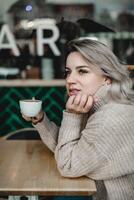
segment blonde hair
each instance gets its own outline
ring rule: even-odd
[[[133,104],[134,102],[134,91],[132,90],[133,84],[132,80],[129,77],[129,72],[127,66],[120,64],[120,63],[118,59],[110,49],[104,44],[98,41],[89,39],[78,39],[80,38],[72,40],[68,44],[68,53],[70,53],[74,51],[78,51],[89,62],[95,66],[95,68],[101,69],[102,74],[103,74],[108,77],[112,80],[111,86],[109,92],[109,98],[112,100],[122,103],[128,103]]]

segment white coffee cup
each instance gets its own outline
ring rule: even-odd
[[[28,117],[35,117],[40,111],[42,106],[42,102],[41,100],[33,99],[24,99],[26,100],[21,100],[19,101],[21,113]]]

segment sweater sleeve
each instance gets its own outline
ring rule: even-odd
[[[56,124],[50,121],[47,117],[45,113],[44,112],[44,117],[42,121],[35,125],[33,123],[33,125],[37,130],[39,133],[42,140],[52,152],[54,152],[57,144],[58,135],[59,131],[59,127],[57,126],[56,125]]]
[[[66,177],[78,177],[92,173],[95,169],[99,168],[106,159],[104,155],[99,152],[98,153],[99,149],[97,146],[95,137],[95,133],[101,131],[100,122],[99,123],[100,116],[98,120],[98,122],[96,118],[96,123],[88,122],[87,125],[83,131],[81,131],[81,124],[83,120],[83,114],[75,114],[64,112],[63,114],[63,118],[61,126],[59,133],[58,142],[58,144],[55,150],[55,158],[57,162],[57,166],[61,174],[62,175]]]

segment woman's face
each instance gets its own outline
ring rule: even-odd
[[[103,85],[105,80],[105,76],[101,75],[101,73],[95,73],[95,71],[91,70],[91,68],[89,67],[94,66],[88,62],[87,61],[79,52],[76,51],[69,54],[66,61],[66,70],[65,68],[66,74],[66,84],[67,92],[69,96],[76,95],[80,92],[81,92],[87,95],[94,95],[99,88]]]

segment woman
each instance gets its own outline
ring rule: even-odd
[[[58,168],[61,174],[66,177],[75,177],[86,176],[95,180],[97,187],[97,193],[94,197],[94,199],[105,200],[134,200],[134,94],[132,90],[132,84],[128,77],[127,68],[119,63],[116,57],[109,48],[100,42],[87,39],[75,39],[69,43],[69,51],[67,56],[65,72],[66,76],[66,84],[67,92],[69,97],[66,104],[66,108],[63,112],[63,117],[60,129],[52,122],[50,122],[46,115],[41,111],[37,117],[32,120],[33,124],[38,131],[43,141],[54,153]],[[32,119],[30,119],[23,116],[27,121]]]

